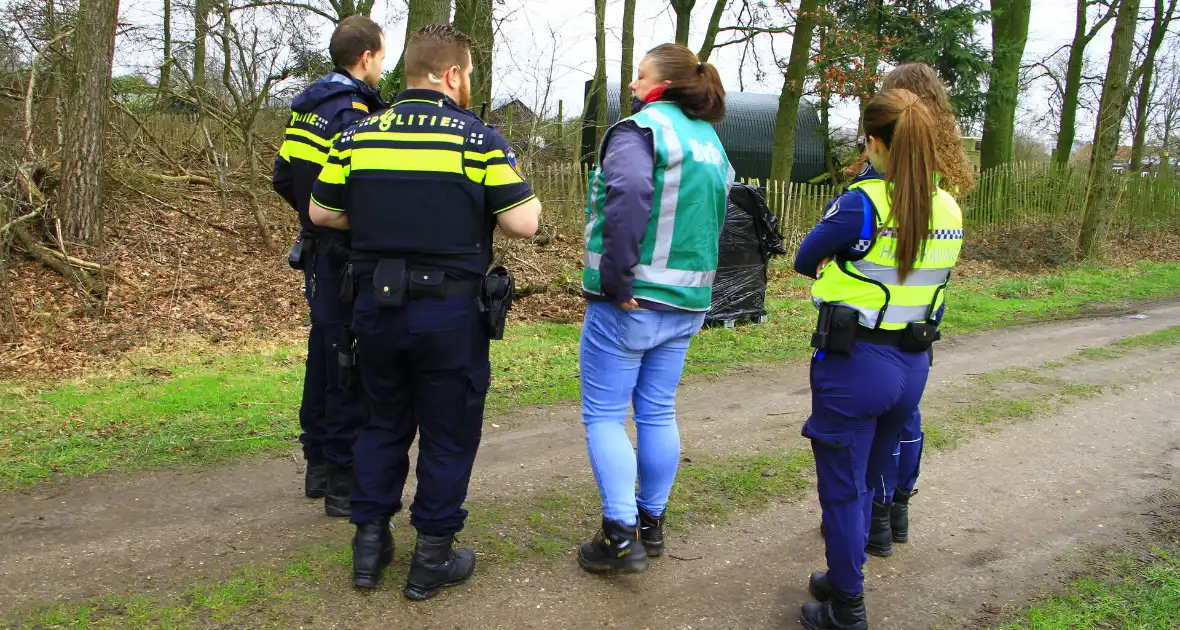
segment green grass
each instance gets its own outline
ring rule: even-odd
[[[1149,559],[1142,561],[1132,557],[1119,563],[1130,566],[1116,575],[1107,577],[1086,576],[1070,581],[1063,594],[1046,598],[1023,613],[1020,620],[998,628],[998,630],[1052,630],[1147,629],[1170,630],[1180,627],[1180,549],[1152,547]]]
[[[290,448],[298,432],[297,410],[301,394],[302,347],[256,350],[229,356],[158,355],[143,362],[133,374],[53,383],[12,383],[0,385],[0,490],[112,470],[130,470],[170,465],[203,465]],[[957,281],[951,289],[945,330],[952,335],[991,329],[1027,321],[1067,317],[1102,304],[1172,295],[1180,285],[1180,264],[1144,262],[1132,268],[1072,267],[1037,279],[973,278]],[[577,357],[579,326],[555,324],[511,325],[504,341],[492,344],[494,384],[488,400],[489,416],[523,405],[548,404],[577,399],[579,392]],[[741,364],[786,360],[805,361],[814,311],[804,297],[807,281],[776,265],[767,300],[771,318],[766,324],[703,331],[691,348],[686,374],[720,373]]]

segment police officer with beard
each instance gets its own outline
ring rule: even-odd
[[[463,506],[481,433],[485,395],[490,384],[489,339],[500,335],[507,304],[503,270],[490,270],[494,228],[511,237],[529,238],[537,231],[541,205],[517,168],[507,141],[470,110],[471,39],[446,23],[415,30],[406,47],[404,62],[407,87],[388,111],[366,119],[339,138],[315,187],[309,216],[317,225],[352,231],[352,264],[356,290],[353,327],[359,375],[370,413],[356,443],[351,522],[357,526],[352,542],[354,586],[374,589],[394,553],[389,518],[402,508],[402,495],[409,469],[409,448],[418,434],[417,487],[409,518],[418,535],[403,595],[421,601],[468,579],[475,568],[473,551],[453,547],[454,535],[462,529],[466,515]]]

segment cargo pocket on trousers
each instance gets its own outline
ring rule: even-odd
[[[482,419],[484,405],[491,381],[491,372],[490,361],[473,369],[468,376],[468,385],[466,398],[468,411],[478,419]]]
[[[802,434],[811,440],[816,463],[817,475],[817,484],[821,501],[844,502],[857,501],[866,489],[863,471],[858,475],[853,455],[853,440],[856,432],[827,432],[814,430],[805,424]]]

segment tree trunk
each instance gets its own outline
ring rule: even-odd
[[[804,81],[808,72],[812,39],[824,0],[802,0],[797,16],[788,66],[785,75],[785,80],[779,103],[775,129],[770,175],[770,179],[785,182],[791,181],[795,144],[795,133],[800,99],[803,93]]]
[[[1076,117],[1079,100],[1085,49],[1090,40],[1087,31],[1087,14],[1088,0],[1077,0],[1077,14],[1074,37],[1071,44],[1067,67],[1066,81],[1063,96],[1061,118],[1057,142],[1053,156],[1054,164],[1061,169],[1067,167],[1072,154],[1076,131]]]
[[[425,25],[437,23],[445,23],[450,21],[451,5],[450,0],[409,0],[409,6],[405,38],[407,45],[413,32]],[[404,66],[404,51],[394,70],[390,87],[394,93],[400,92],[405,87]]]
[[[983,172],[1011,161],[1014,133],[1014,126],[1019,87],[1021,62],[1027,40],[1032,0],[991,0],[991,6],[994,13],[992,26],[993,36],[994,58],[992,75],[986,101],[985,118],[980,159]]]
[[[472,104],[474,108],[483,103],[492,103],[493,63],[494,36],[493,27],[493,0],[456,0],[454,23],[455,27],[473,38],[472,53],[473,68],[472,79]]]
[[[606,36],[605,32],[606,0],[595,0],[595,17],[596,66],[590,98],[594,99],[596,106],[595,135],[595,151],[599,151],[606,130],[607,120],[608,99],[606,83],[606,52],[605,44]],[[600,163],[601,156],[596,156],[596,163]]]
[[[163,63],[161,67],[157,93],[158,95],[157,100],[162,103],[168,92],[170,80],[172,57],[171,22],[171,12],[172,0],[162,0],[164,4],[163,9]]]
[[[702,45],[698,53],[698,59],[703,63],[708,61],[715,47],[721,20],[728,4],[728,0],[717,0],[714,10],[710,18]]]
[[[1171,0],[1166,10],[1163,0],[1155,0],[1155,13],[1147,49],[1141,70],[1141,74],[1135,118],[1133,122],[1134,132],[1131,161],[1129,170],[1137,171],[1141,168],[1144,151],[1147,121],[1152,91],[1152,84],[1156,59],[1166,33],[1175,13],[1177,0]]]
[[[119,0],[81,0],[74,37],[74,58],[71,88],[69,121],[65,128],[62,189],[58,202],[58,213],[68,236],[90,243],[101,243],[103,234],[103,213],[101,187],[104,141],[107,107],[111,92],[111,75]]]
[[[195,25],[192,78],[193,87],[198,93],[203,92],[206,87],[206,44],[208,36],[208,16],[212,0],[194,0],[194,15]]]
[[[1141,0],[1122,0],[1116,21],[1106,75],[1104,80],[1100,107],[1093,145],[1088,178],[1089,182],[1079,246],[1081,257],[1088,258],[1094,253],[1102,227],[1108,211],[1107,205],[1110,199],[1113,180],[1111,168],[1117,151],[1126,97],[1130,87],[1127,83],[1131,54],[1134,47],[1135,29]]]
[[[859,97],[859,107],[861,115],[858,119],[858,136],[862,131],[860,127],[865,107],[877,90],[875,77],[879,69],[881,49],[883,45],[883,31],[882,0],[870,0],[868,7],[868,32],[874,37],[874,44],[865,55],[864,66],[864,76]]]
[[[691,25],[691,14],[697,0],[671,0],[671,5],[676,16],[676,20],[675,43],[687,46]]]
[[[624,12],[622,32],[620,75],[620,118],[626,117],[631,110],[632,93],[630,83],[634,77],[634,30],[636,6],[636,0],[624,0]]]

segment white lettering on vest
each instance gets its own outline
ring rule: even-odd
[[[696,139],[690,139],[689,142],[693,155],[694,161],[701,163],[708,163],[718,165],[722,164],[722,154],[714,145],[711,141],[702,146]]]

